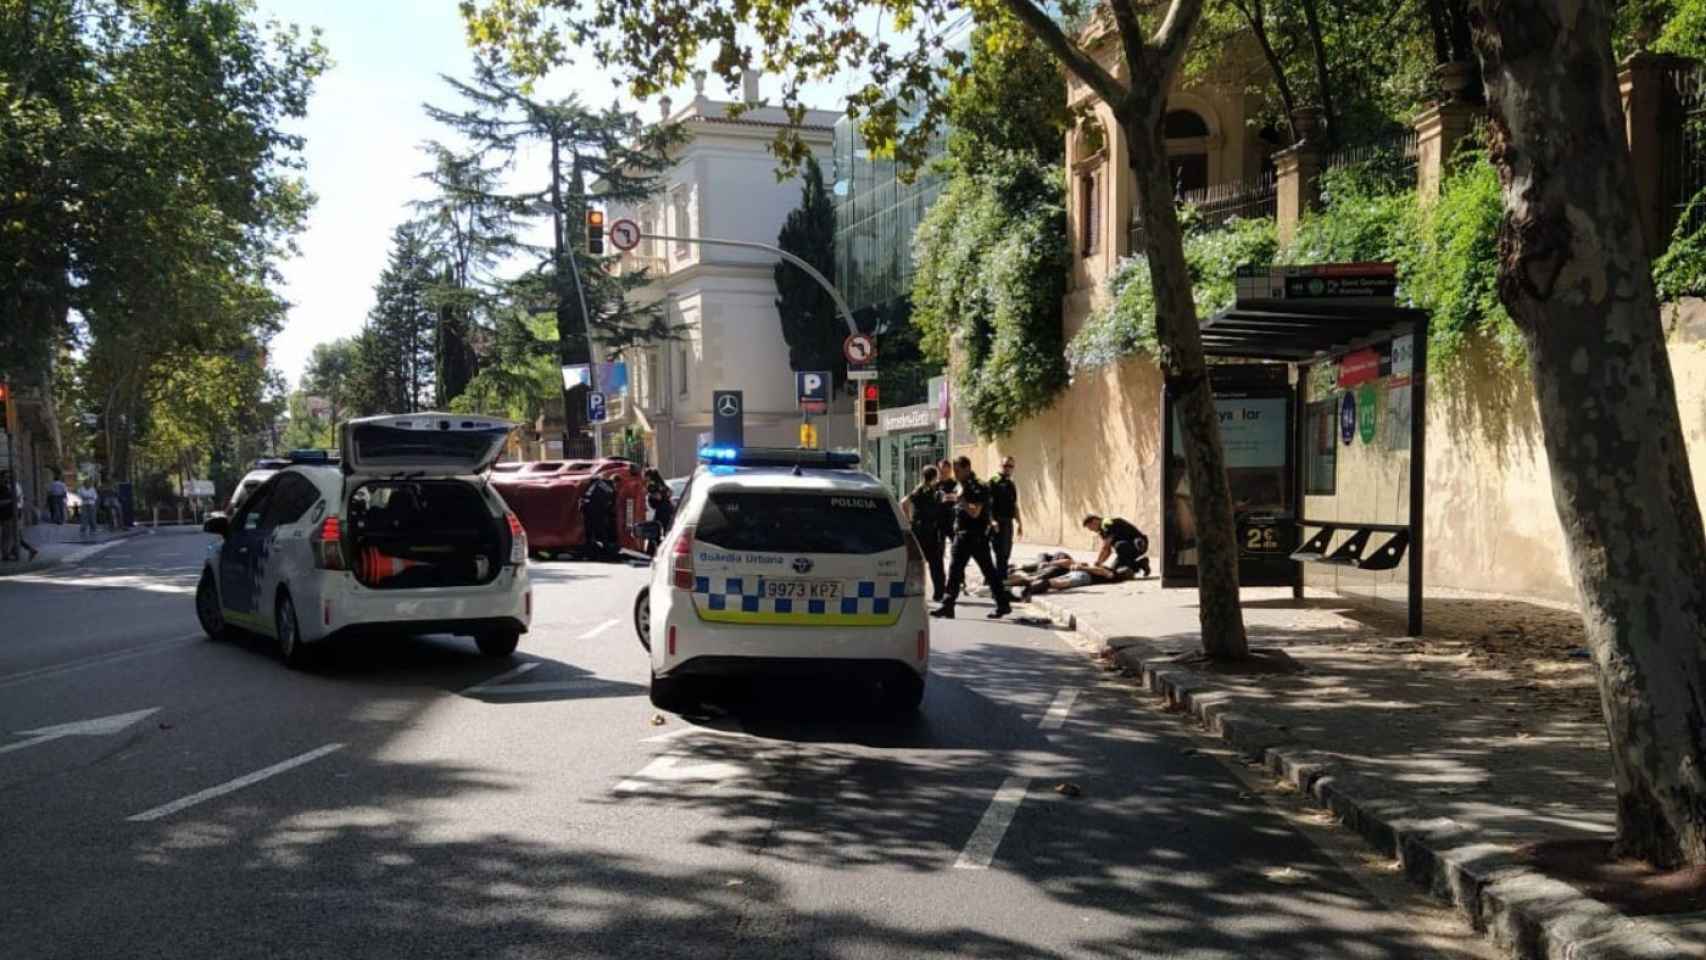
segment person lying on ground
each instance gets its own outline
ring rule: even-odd
[[[1028,599],[1035,594],[1059,592],[1100,583],[1116,583],[1131,579],[1133,572],[1128,569],[1112,569],[1094,564],[1076,562],[1070,564],[1066,572],[1052,577],[1037,576],[1021,585],[1021,599]]]

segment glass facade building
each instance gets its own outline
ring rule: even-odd
[[[835,125],[833,148],[836,220],[835,251],[837,281],[852,310],[859,311],[888,304],[909,294],[913,270],[911,247],[913,233],[946,184],[946,178],[934,169],[934,158],[940,154],[941,140],[933,146],[931,158],[910,183],[903,182],[895,160],[874,156],[858,132],[858,121],[844,116]]]

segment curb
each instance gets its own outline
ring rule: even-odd
[[[1431,815],[1394,784],[1350,771],[1331,756],[1294,739],[1284,724],[1272,722],[1206,677],[1183,666],[1144,639],[1124,637],[1116,648],[1109,636],[1088,621],[1076,621],[1077,632],[1113,651],[1115,662],[1169,708],[1189,713],[1205,728],[1293,786],[1317,806],[1332,813],[1379,852],[1396,860],[1408,879],[1451,907],[1499,947],[1522,960],[1665,960],[1706,955],[1704,945],[1679,941],[1665,924],[1624,916],[1613,908],[1518,863],[1504,845],[1477,841],[1474,831],[1449,817]],[[1069,612],[1039,596],[1030,601],[1057,621],[1075,620]]]

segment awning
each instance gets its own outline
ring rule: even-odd
[[[1289,362],[1306,362],[1319,357],[1339,354],[1419,330],[1428,317],[1427,311],[1393,306],[1290,304],[1280,300],[1267,304],[1245,304],[1226,309],[1203,320],[1200,327],[1205,355]]]

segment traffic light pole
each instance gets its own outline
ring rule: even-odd
[[[832,282],[805,260],[774,245],[759,242],[716,238],[699,238],[640,232],[637,238],[703,245],[716,245],[763,251],[775,255],[799,268],[818,283],[832,298],[851,336],[861,333],[844,298]],[[855,423],[857,434],[857,451],[861,458],[865,455],[865,435],[863,390],[857,390],[856,395]]]

